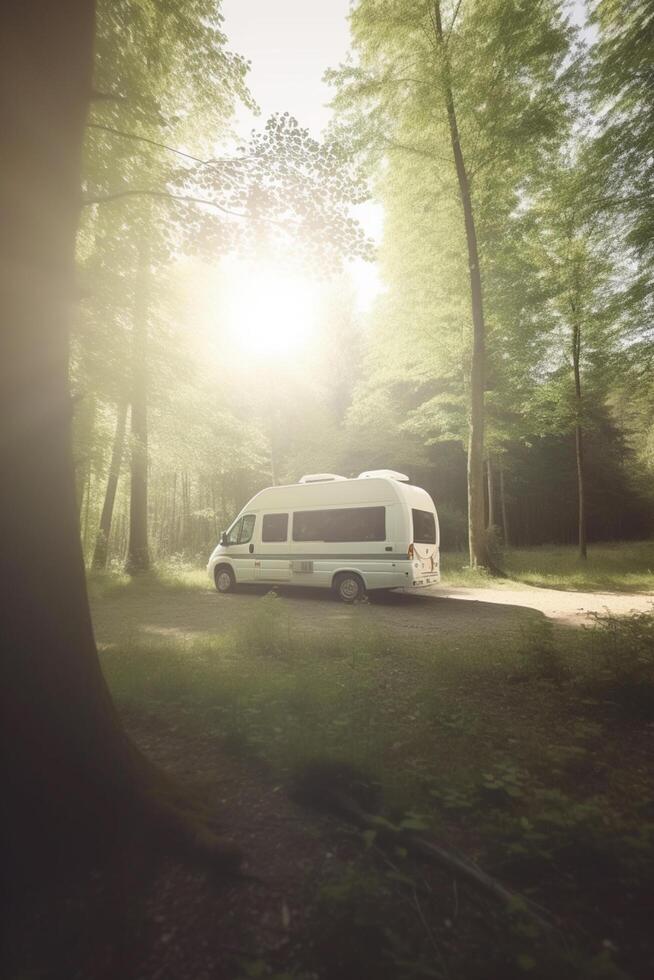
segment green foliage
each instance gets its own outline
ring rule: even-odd
[[[366,415],[379,415],[381,400],[397,405],[397,412],[384,408],[386,421],[412,440],[411,447],[446,440],[465,440],[469,400],[470,310],[467,251],[446,113],[445,84],[453,89],[462,150],[468,171],[482,265],[488,355],[487,443],[495,451],[520,431],[524,406],[546,356],[541,311],[544,291],[537,262],[525,246],[528,212],[542,169],[556,154],[570,127],[570,95],[577,82],[576,65],[567,62],[575,36],[558,3],[540,4],[536,10],[502,0],[489,4],[441,4],[447,42],[445,50],[436,42],[432,5],[362,2],[354,6],[351,18],[354,51],[359,58],[329,76],[338,87],[335,105],[351,142],[359,148],[366,166],[375,166],[376,192],[385,205],[386,217],[380,264],[389,288],[375,310],[373,344],[367,376],[356,395],[352,424],[365,427]]]
[[[592,630],[507,633],[496,640],[459,629],[453,638],[430,637],[419,643],[398,633],[375,633],[367,606],[352,610],[351,625],[338,632],[302,628],[281,598],[269,595],[252,599],[240,625],[233,630],[182,639],[144,633],[102,650],[106,677],[131,726],[147,725],[148,736],[184,738],[268,764],[277,787],[301,764],[310,766],[319,783],[330,773],[374,772],[387,797],[372,829],[319,844],[328,850],[315,898],[308,903],[307,944],[293,975],[303,976],[318,964],[328,977],[373,975],[395,977],[488,975],[490,947],[493,976],[617,977],[639,961],[639,908],[654,866],[654,837],[647,813],[653,802],[647,781],[643,715],[634,714],[615,725],[615,680],[650,677],[653,616],[600,620]],[[565,943],[554,942],[519,914],[500,918],[486,910],[481,928],[477,898],[410,859],[403,847],[380,849],[379,830],[408,830],[461,846],[505,883],[556,913],[565,933]],[[255,955],[242,964],[243,975],[274,976],[277,966]],[[559,683],[551,684],[552,656],[561,668]],[[434,940],[443,952],[443,965],[434,959]],[[580,924],[573,934],[564,925],[570,919]],[[170,593],[157,585],[162,603]]]
[[[654,616],[649,612],[619,618],[611,615],[596,615],[592,638],[596,656],[601,664],[600,674],[594,684],[596,696],[603,696],[609,706],[615,705],[625,717],[632,720],[639,717],[654,721]]]
[[[505,564],[511,578],[528,585],[577,591],[654,592],[654,541],[637,542],[617,542],[610,544],[593,546],[586,563],[581,567],[574,548],[545,546],[525,549],[513,549],[507,553]]]
[[[86,555],[90,558],[102,505],[118,405],[129,399],[133,376],[133,331],[140,250],[148,244],[147,383],[149,421],[150,543],[153,556],[203,561],[220,533],[252,493],[273,481],[294,481],[302,471],[329,469],[353,475],[368,467],[393,465],[436,494],[446,548],[461,548],[467,506],[462,448],[466,443],[470,345],[467,255],[443,98],[444,66],[433,36],[429,4],[360,2],[352,9],[353,57],[330,77],[336,84],[337,125],[324,141],[317,141],[289,114],[277,114],[241,144],[232,136],[232,114],[239,105],[253,106],[246,84],[248,63],[230,50],[218,4],[125,0],[99,4],[96,78],[85,157],[85,199],[107,201],[85,207],[78,247],[82,296],[72,349],[77,477]],[[652,508],[652,351],[643,260],[616,239],[631,219],[598,199],[594,186],[622,196],[632,166],[646,179],[642,151],[647,131],[641,72],[646,29],[635,7],[622,25],[612,2],[597,5],[598,39],[589,60],[558,1],[530,6],[495,0],[491,4],[442,2],[450,72],[473,199],[481,254],[487,333],[486,447],[494,462],[504,461],[509,527],[516,543],[571,539],[574,464],[570,431],[581,414],[588,436],[590,536],[644,536]],[[335,271],[343,256],[370,257],[370,248],[349,209],[368,195],[369,186],[386,211],[379,266],[385,285],[364,332],[349,279],[342,275],[321,289],[319,335],[301,370],[290,364],[253,365],[226,345],[224,323],[230,263],[216,264],[225,255],[283,255],[282,264],[322,275]],[[126,548],[129,506],[125,472],[132,444],[127,442],[108,550],[114,561]],[[573,305],[582,328],[582,400],[576,404],[569,361]],[[578,124],[592,96],[602,109],[591,134]],[[618,129],[624,135],[622,163],[606,133]],[[616,120],[607,110],[614,90],[620,106]]]
[[[654,237],[654,165],[650,150],[654,142],[654,124],[651,117],[652,50],[652,5],[648,0],[596,0],[592,8],[592,22],[598,32],[592,53],[593,63],[592,89],[600,121],[599,134],[594,147],[595,164],[603,176],[602,196],[612,216],[625,219],[629,240],[643,259],[642,274],[647,276],[647,262],[651,261]]]

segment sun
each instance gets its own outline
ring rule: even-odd
[[[272,358],[295,360],[303,353],[315,335],[320,298],[317,286],[310,281],[270,262],[252,262],[234,261],[230,266],[224,306],[224,327],[229,345],[248,356],[268,360]]]

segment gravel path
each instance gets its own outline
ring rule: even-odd
[[[418,639],[436,631],[441,638],[465,636],[484,640],[494,635],[509,635],[542,617],[567,625],[582,625],[593,612],[609,612],[619,615],[654,609],[654,594],[579,593],[536,588],[509,589],[449,587],[443,585],[415,594],[390,593],[374,595],[370,603],[356,606],[343,605],[328,592],[305,589],[280,589],[279,594],[294,629],[309,633],[315,630],[347,631],[357,624],[386,632],[408,634]],[[212,589],[138,594],[126,592],[95,600],[92,605],[97,641],[102,644],[120,642],[138,635],[192,636],[237,629],[253,616],[266,593],[263,587],[245,587],[233,594],[219,595]]]
[[[443,600],[461,600],[522,607],[539,611],[552,620],[578,625],[588,620],[590,614],[609,612],[616,615],[626,615],[632,612],[654,611],[654,593],[644,594],[632,594],[571,592],[540,588],[524,588],[520,590],[447,587],[430,590],[431,596]]]

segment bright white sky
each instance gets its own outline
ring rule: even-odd
[[[239,124],[244,132],[258,126],[272,113],[288,111],[317,138],[330,120],[331,110],[327,107],[333,92],[322,80],[325,71],[344,60],[349,46],[349,28],[347,20],[350,0],[270,0],[223,0],[224,27],[231,49],[252,61],[248,85],[262,112],[259,118],[243,112]],[[357,261],[352,263],[350,269],[356,288],[358,305],[363,310],[368,309],[379,289],[378,273],[375,264]],[[356,214],[368,234],[377,241],[381,239],[382,207],[369,203],[357,209]]]
[[[347,17],[350,0],[223,0],[224,27],[231,49],[252,61],[249,79],[251,91],[261,107],[264,118],[276,111],[288,111],[318,136],[329,120],[330,112],[326,105],[330,98],[330,89],[321,80],[327,67],[334,67],[344,59],[349,45],[349,32]]]

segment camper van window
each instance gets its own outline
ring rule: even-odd
[[[262,542],[286,542],[288,531],[288,514],[268,514],[263,516],[262,529]]]
[[[256,515],[250,514],[243,517],[233,526],[228,535],[228,545],[245,544],[251,540],[254,528]]]
[[[349,542],[374,541],[384,541],[386,536],[384,507],[368,507],[364,508],[345,508],[299,512],[293,514],[293,541],[299,541]]]
[[[239,534],[238,543],[243,544],[250,542],[253,534],[256,517],[254,514],[248,514],[243,517],[241,530]]]
[[[435,518],[433,513],[427,511],[412,509],[413,526],[414,532],[413,537],[413,541],[417,543],[436,544],[436,531]]]
[[[230,530],[228,533],[227,540],[227,545],[233,545],[238,543],[238,538],[243,522],[242,517]]]

